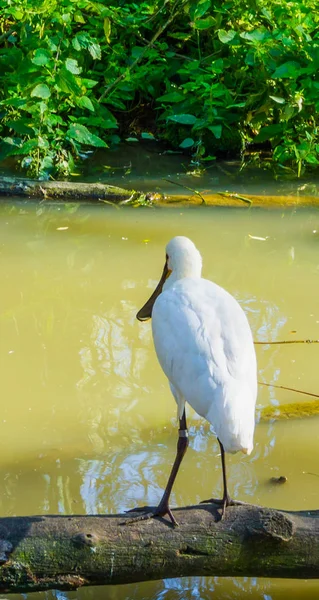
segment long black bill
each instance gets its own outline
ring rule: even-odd
[[[145,321],[151,318],[153,308],[155,301],[162,291],[163,286],[166,280],[170,273],[167,264],[167,260],[166,260],[161,278],[155,290],[151,296],[145,304],[139,311],[135,317],[140,321]]]

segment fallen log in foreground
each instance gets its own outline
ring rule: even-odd
[[[128,525],[124,522],[133,515],[79,516],[46,516],[12,517],[0,519],[0,592],[27,592],[52,588],[70,590],[86,585],[117,584],[184,576],[251,576],[293,578],[319,578],[319,511],[285,512],[250,505],[229,507],[223,521],[218,521],[219,515],[217,508],[210,504],[177,509],[173,512],[180,526],[174,529],[168,520],[158,518]]]

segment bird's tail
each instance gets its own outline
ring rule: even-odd
[[[225,395],[218,401],[212,405],[206,416],[207,420],[212,423],[215,433],[222,444],[226,452],[233,453],[240,451],[248,455],[253,451],[253,439],[255,423],[255,401],[251,394],[248,394],[246,389],[245,397],[229,396]]]

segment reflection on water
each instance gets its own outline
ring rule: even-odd
[[[118,512],[140,504],[157,504],[165,485],[175,452],[177,433],[175,404],[155,357],[149,324],[137,323],[135,313],[145,301],[162,271],[165,243],[176,234],[189,235],[199,247],[204,257],[204,275],[227,288],[240,302],[248,316],[256,340],[319,338],[319,273],[317,215],[315,211],[266,212],[250,210],[124,210],[20,204],[0,207],[0,272],[2,287],[0,306],[0,352],[2,412],[0,422],[0,445],[1,515],[95,513]],[[230,489],[234,497],[275,507],[298,510],[318,508],[319,476],[317,456],[319,447],[318,419],[264,423],[256,426],[255,449],[250,457],[227,456]],[[313,598],[319,591],[319,583],[242,579],[188,578],[103,589],[80,589],[75,596],[88,600],[92,595],[123,600],[195,598],[244,598]],[[173,491],[172,505],[191,504],[221,492],[221,469],[216,440],[206,423],[189,410],[190,444]],[[319,346],[290,346],[257,346],[259,380],[318,392],[317,366]],[[257,407],[304,400],[301,395],[260,387]],[[284,474],[288,480],[283,486],[270,485],[269,478]],[[37,595],[45,597],[74,598],[75,594],[49,593]],[[258,241],[248,235],[268,239]]]

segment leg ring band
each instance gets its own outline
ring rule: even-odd
[[[188,430],[186,429],[179,429],[179,437],[182,438],[188,438]]]

